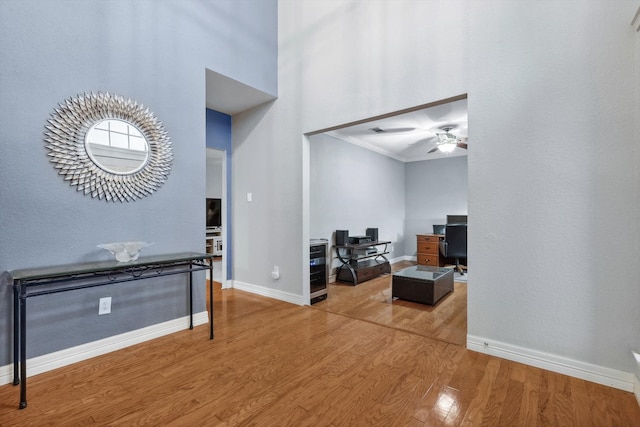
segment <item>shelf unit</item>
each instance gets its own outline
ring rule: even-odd
[[[386,246],[392,242],[389,241],[376,241],[359,244],[334,245],[337,257],[341,263],[337,271],[336,280],[343,282],[351,283],[355,285],[383,274],[390,273],[391,269],[390,264],[385,255],[389,253]],[[383,246],[382,252],[378,250],[378,246]]]
[[[223,256],[222,235],[222,227],[216,227],[214,228],[207,228],[206,233],[206,253],[209,253],[215,256]]]

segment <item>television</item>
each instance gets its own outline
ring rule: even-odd
[[[467,215],[447,215],[447,224],[467,224]]]
[[[221,210],[222,208],[221,199],[215,198],[206,198],[206,227],[209,228],[217,227],[221,227]]]

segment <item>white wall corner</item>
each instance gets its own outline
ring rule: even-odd
[[[189,315],[176,319],[95,341],[33,358],[27,359],[27,378],[35,375],[85,360],[114,351],[186,329],[189,327]],[[0,367],[0,385],[8,384],[13,382],[13,363]],[[209,322],[208,311],[193,314],[194,327]],[[208,333],[201,338],[208,339]]]
[[[640,405],[640,353],[637,351],[632,351],[636,364],[636,373],[634,377],[634,394],[639,405]]]
[[[630,392],[638,389],[638,379],[634,374],[587,363],[559,356],[554,354],[542,352],[481,337],[467,335],[467,345],[468,349],[547,370],[607,386]],[[638,391],[635,395],[638,399]]]
[[[389,260],[390,264],[392,264],[403,261],[417,261],[417,256],[405,255],[403,256],[397,257]]]
[[[283,301],[298,305],[304,305],[309,304],[304,299],[302,295],[294,294],[261,286],[234,280],[233,283],[233,288],[236,289]]]

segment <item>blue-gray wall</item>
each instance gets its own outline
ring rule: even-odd
[[[310,137],[310,181],[309,185],[310,211],[310,238],[327,238],[333,246],[335,230],[349,230],[349,235],[364,235],[368,227],[378,228],[379,239],[393,242],[387,249],[391,251],[388,259],[404,256],[405,180],[405,167],[404,163],[329,136],[321,134]],[[334,260],[333,267],[339,266],[339,262]]]
[[[433,223],[445,223],[446,214],[467,214],[467,156],[461,156],[424,161],[403,163],[327,135],[310,136],[310,238],[327,238],[333,245],[335,229],[346,229],[353,235],[364,234],[367,227],[378,227],[380,240],[392,240],[390,259],[416,256],[416,234],[431,233]],[[334,260],[334,267],[339,266],[338,262]]]
[[[205,1],[175,0],[115,0],[111,1],[87,0],[2,0],[0,8],[0,198],[0,366],[11,363],[11,297],[6,270],[109,258],[107,252],[96,248],[99,243],[130,240],[155,242],[144,253],[151,254],[204,250],[202,201],[205,197],[205,69],[210,69],[267,93],[277,94],[277,1],[225,0]],[[164,124],[172,140],[175,160],[168,180],[154,195],[130,203],[109,203],[82,195],[62,180],[47,159],[42,139],[45,122],[56,105],[65,99],[87,91],[110,91],[136,100],[152,110]],[[184,316],[187,312],[185,278],[174,276],[159,280],[150,280],[29,299],[28,358]],[[100,296],[113,296],[112,315],[97,317],[97,305]],[[204,310],[204,275],[198,275],[195,312]]]
[[[415,235],[433,232],[433,224],[445,224],[447,214],[467,214],[468,184],[467,155],[432,160],[407,163],[405,169],[406,211],[405,230],[407,237],[405,241],[405,255],[415,256],[417,251]]]

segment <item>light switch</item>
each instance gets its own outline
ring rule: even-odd
[[[249,192],[247,194],[247,202],[251,202],[252,200],[252,194],[253,193]]]

